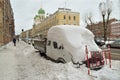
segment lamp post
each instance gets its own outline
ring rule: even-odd
[[[106,28],[105,21],[106,9],[106,4],[103,2],[99,4],[99,9],[101,12],[103,19],[103,26],[104,32],[103,30],[104,34],[103,32],[104,41],[106,41],[107,37],[106,39]]]
[[[108,14],[107,18],[106,27],[108,27],[109,19],[109,17],[112,11],[112,3],[113,5],[112,1],[107,1],[107,16]],[[110,30],[109,32],[109,39],[110,37]]]
[[[108,0],[107,1],[107,3],[103,2],[99,4],[99,9],[101,12],[103,19],[103,26],[104,32],[103,30],[104,34],[103,32],[104,41],[108,40],[107,39],[107,33],[109,20],[109,17],[112,11],[112,2]],[[107,12],[107,21],[105,21],[105,18]]]

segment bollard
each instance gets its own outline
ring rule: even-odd
[[[96,56],[97,58],[96,53],[95,51],[94,53],[94,58],[95,56],[94,60],[96,64],[96,68],[97,66],[97,61]]]
[[[88,75],[90,75],[90,65],[88,57],[88,50],[86,45],[86,56],[88,69]]]
[[[102,57],[103,61],[102,60],[102,65],[104,65],[105,60],[105,56],[103,51],[102,53]]]
[[[109,51],[109,63],[111,69],[111,56]]]
[[[100,64],[101,62],[101,54],[102,53],[98,52],[98,65],[102,65]]]
[[[109,50],[108,54],[109,60],[109,65],[111,69],[111,57],[110,50],[110,46],[108,46],[108,50]]]
[[[93,66],[93,56],[91,51],[91,55],[92,63],[92,68]]]
[[[104,56],[105,54],[105,60],[107,66],[107,55],[105,50]]]

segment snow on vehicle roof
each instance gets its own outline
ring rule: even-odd
[[[89,51],[100,51],[101,49],[100,50],[96,44],[95,44],[94,40],[94,36],[92,32],[86,28],[80,26],[70,25],[60,25],[52,27],[51,27],[48,32],[48,36],[47,38],[49,39],[57,42],[63,44],[64,47],[73,54],[76,53],[78,53],[79,59],[81,55],[81,58],[82,60],[84,55],[85,57],[85,47],[87,44]]]

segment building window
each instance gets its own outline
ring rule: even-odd
[[[66,19],[66,16],[64,14],[64,19]]]
[[[69,20],[71,20],[71,16],[69,16]]]
[[[43,15],[42,18],[43,19],[44,19]]]
[[[76,16],[74,16],[74,20],[76,20]]]

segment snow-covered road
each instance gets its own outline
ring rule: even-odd
[[[21,41],[19,41],[18,43],[17,41],[17,46],[15,47],[12,42],[11,42],[4,47],[1,47],[0,50],[0,80],[120,80],[120,61],[112,61],[112,69],[110,69],[108,65],[104,65],[106,66],[101,69],[102,70],[96,71],[91,71],[91,74],[92,76],[87,75],[87,69],[84,65],[79,68],[74,68],[74,66],[71,62],[66,64],[62,64],[60,63],[58,64],[45,59],[39,55],[39,54],[32,46],[25,43]],[[91,77],[93,76],[97,76],[97,78],[95,77]]]

